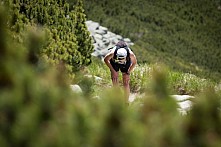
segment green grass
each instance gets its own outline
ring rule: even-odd
[[[214,88],[215,86],[219,84],[219,81],[215,82],[209,79],[203,79],[193,74],[189,73],[184,73],[172,70],[167,67],[165,67],[166,71],[167,85],[170,94],[183,94],[196,95],[208,88],[210,87]],[[158,63],[154,64],[141,64],[136,66],[134,70],[131,74],[130,82],[131,92],[134,93],[143,93],[147,91],[151,88],[151,82],[155,73],[154,74],[154,69],[156,68],[163,69],[164,67],[165,66]],[[105,64],[105,63],[95,58],[90,66],[86,67],[85,72],[86,74],[99,77],[103,79],[99,81],[94,80],[94,85],[93,87],[95,95],[98,94],[103,91],[103,90],[112,86],[110,75],[110,72],[108,68]],[[120,73],[119,77],[120,85],[122,85],[122,78]]]

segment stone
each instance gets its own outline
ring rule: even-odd
[[[94,53],[93,51],[92,56],[95,56],[101,58],[102,60],[104,56],[110,51],[107,49],[112,47],[121,40],[123,40],[128,44],[126,45],[130,46],[134,45],[129,38],[123,38],[121,35],[113,33],[113,32],[108,31],[108,28],[101,26],[99,23],[95,22],[91,21],[93,20],[89,20],[85,23],[87,27],[89,32],[90,32],[90,36],[92,37],[92,42],[94,46]]]
[[[82,93],[82,90],[80,86],[76,84],[72,85],[70,85],[72,91],[76,93]]]
[[[181,102],[187,100],[189,100],[195,97],[188,95],[171,95],[171,97],[175,99],[177,101]]]

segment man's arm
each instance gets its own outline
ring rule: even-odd
[[[131,65],[128,70],[128,73],[130,73],[134,68],[137,63],[137,60],[135,54],[132,52],[130,53]]]
[[[110,63],[110,59],[113,57],[114,53],[112,52],[108,53],[104,58],[104,61],[106,65],[110,68],[111,71],[114,71],[114,69]]]

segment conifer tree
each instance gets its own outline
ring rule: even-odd
[[[93,51],[93,47],[91,43],[92,42],[89,31],[88,31],[85,23],[86,19],[86,17],[84,13],[83,5],[83,1],[82,0],[78,0],[76,6],[75,5],[76,20],[75,33],[77,37],[78,45],[78,49],[81,53],[82,55],[84,60],[83,64],[88,65],[91,61],[91,54]]]
[[[5,3],[11,6],[10,10],[12,14],[12,24],[13,31],[17,32],[17,37],[18,35],[21,41],[23,39],[20,35],[27,24],[32,25],[42,26],[49,29],[48,38],[50,38],[48,42],[48,46],[45,46],[41,52],[41,55],[46,56],[48,61],[54,64],[58,64],[59,62],[63,62],[67,68],[70,73],[79,70],[83,66],[88,65],[91,61],[91,55],[93,48],[90,36],[85,24],[85,16],[83,8],[83,4],[80,0],[77,4],[75,11],[69,11],[69,4],[64,0],[54,1],[54,0],[26,1],[4,0]]]

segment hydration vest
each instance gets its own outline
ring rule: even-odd
[[[114,46],[117,47],[115,49],[113,59],[112,57],[113,62],[120,64],[126,64],[126,62],[130,61],[130,52],[128,47],[126,46],[122,47],[118,46]],[[117,52],[119,48],[120,50],[120,48],[124,48],[127,52],[126,61],[125,58],[123,58],[123,59],[117,56]],[[125,60],[125,62],[121,63],[123,62],[120,61]]]

